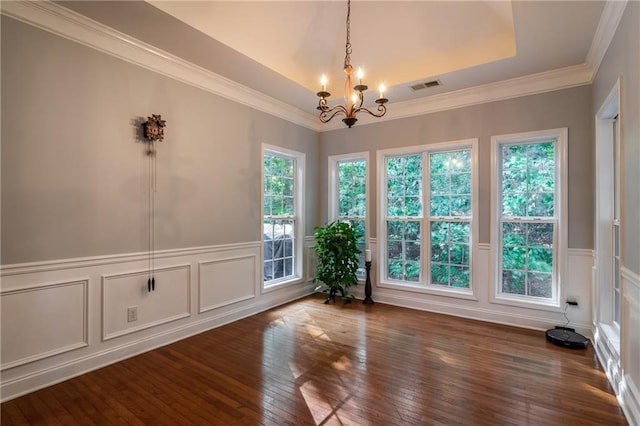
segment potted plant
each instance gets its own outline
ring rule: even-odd
[[[353,285],[357,285],[357,278],[356,273],[359,264],[358,255],[360,251],[357,247],[357,234],[355,230],[349,223],[334,221],[323,227],[315,227],[315,243],[314,248],[318,261],[314,281],[324,283],[329,294],[325,302],[335,301],[335,294],[339,291],[343,300],[350,302],[354,297],[347,290]],[[316,290],[321,289],[320,285]]]

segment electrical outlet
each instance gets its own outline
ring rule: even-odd
[[[565,302],[571,306],[575,307],[579,306],[579,297],[574,295],[568,295]]]
[[[133,322],[137,321],[138,317],[137,306],[132,306],[134,307],[128,307],[127,310],[127,318],[128,322]]]

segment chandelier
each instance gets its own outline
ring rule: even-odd
[[[377,112],[372,111],[367,108],[362,106],[364,101],[364,92],[368,89],[367,85],[362,84],[363,71],[359,69],[357,74],[358,80],[358,84],[353,86],[351,78],[354,69],[350,62],[350,57],[352,50],[350,39],[350,4],[351,0],[348,0],[346,26],[346,43],[345,50],[344,71],[346,75],[345,90],[344,94],[346,105],[336,105],[330,108],[327,104],[327,98],[331,96],[327,89],[327,80],[324,74],[321,81],[321,91],[316,94],[320,98],[317,109],[320,110],[319,118],[322,123],[327,123],[337,115],[344,115],[343,121],[350,129],[357,121],[356,115],[360,112],[365,112],[375,117],[382,117],[386,112],[386,108],[385,103],[389,102],[384,96],[385,87],[383,83],[380,86],[380,97],[374,101],[377,105]]]

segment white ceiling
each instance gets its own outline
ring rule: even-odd
[[[364,83],[374,90],[383,82],[389,87],[388,96],[392,103],[585,63],[605,3],[592,1],[353,1],[351,8],[351,39],[353,50],[351,63],[365,70]],[[329,78],[328,90],[340,98],[344,82],[344,73],[346,1],[148,1],[152,5],[314,93],[320,89],[320,77],[324,72]],[[415,92],[408,87],[413,84],[434,79],[441,80],[443,87]],[[296,105],[306,110],[313,110],[315,100],[306,98],[307,105]]]
[[[378,81],[393,86],[515,56],[516,49],[511,2],[477,1],[464,3],[444,2],[365,2],[353,2],[351,18],[352,64],[365,70],[367,81]],[[345,21],[347,10],[346,2],[311,1],[291,2],[223,2],[149,1],[156,7],[247,56],[309,89],[317,91],[321,74],[326,74],[334,87],[344,84],[343,64],[345,55],[346,28]]]
[[[364,82],[374,92],[365,97],[365,104],[372,105],[380,82],[387,84],[388,110],[386,118],[391,119],[487,101],[588,83],[597,67],[623,8],[604,1],[580,0],[558,1],[531,0],[461,1],[352,1],[351,20],[352,64],[365,70]],[[55,3],[156,48],[221,77],[224,90],[230,85],[224,82],[230,80],[249,90],[237,99],[265,111],[277,111],[274,115],[293,118],[303,115],[301,123],[316,122],[319,79],[324,72],[329,78],[328,89],[335,101],[341,100],[344,82],[343,66],[345,37],[346,0],[252,1],[145,1],[59,1]],[[441,87],[412,91],[410,85],[436,79],[442,83]]]

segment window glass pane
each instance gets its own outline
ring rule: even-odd
[[[387,215],[391,217],[418,217],[422,215],[421,185],[422,185],[422,155],[415,155],[413,156],[387,158]]]
[[[526,275],[523,271],[503,269],[502,276],[502,292],[504,293],[524,295],[526,294],[525,285],[525,279]]]
[[[436,221],[431,223],[430,238],[431,236],[431,256],[430,260],[431,274],[431,284],[453,287],[466,288],[470,287],[470,222],[456,222]]]
[[[554,254],[553,245],[554,223],[535,223],[509,222],[505,221],[502,225],[502,274],[503,280],[502,293],[518,294],[536,297],[549,298],[553,296],[552,287],[553,283],[552,276],[554,268]]]
[[[293,173],[294,167],[294,160],[270,155],[264,155],[264,178],[263,182],[264,204],[264,215],[271,216],[294,215],[294,203],[293,199],[294,189],[294,177]]]
[[[435,153],[430,154],[430,183],[431,199],[430,214],[435,217],[450,216],[471,216],[471,160],[471,150],[458,151]]]
[[[502,146],[501,176],[502,202],[502,212],[503,216],[528,217],[553,217],[555,206],[555,142],[545,142],[543,143],[536,143]]]
[[[420,244],[420,221],[387,221],[387,245],[386,249],[387,269],[387,277],[392,279],[415,282],[420,281],[420,255],[421,251]]]
[[[552,297],[552,273],[538,273],[528,272],[527,275],[527,283],[529,290],[529,295],[535,297],[548,298]]]
[[[364,160],[358,160],[356,161],[347,161],[338,163],[338,181],[339,205],[338,216],[359,216],[364,217],[366,214],[366,164]]]
[[[294,220],[267,220],[265,219],[263,223],[264,276],[264,281],[273,280],[294,275],[293,264],[295,250],[294,241]]]

